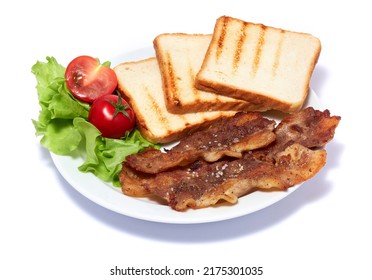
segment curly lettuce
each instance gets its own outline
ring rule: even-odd
[[[87,121],[89,113],[90,105],[79,101],[72,96],[67,87],[64,76],[65,71],[65,67],[59,64],[54,57],[47,57],[45,62],[37,61],[32,67],[31,72],[35,75],[37,83],[36,88],[41,109],[37,120],[32,120],[36,131],[36,135],[41,137],[40,143],[47,149],[53,153],[60,155],[69,155],[74,151],[82,147],[85,151],[85,161],[78,169],[83,172],[91,172],[104,181],[113,183],[114,186],[119,186],[118,174],[121,169],[121,164],[127,155],[137,153],[147,147],[152,147],[159,148],[160,146],[152,143],[143,138],[136,128],[121,139],[111,139],[102,137],[101,133],[92,124]]]

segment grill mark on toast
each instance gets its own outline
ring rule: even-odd
[[[216,60],[218,60],[223,50],[223,49],[225,38],[227,31],[228,19],[227,17],[223,17],[223,20],[221,29],[220,34],[218,38],[218,47],[216,51]]]
[[[280,63],[280,58],[282,54],[282,48],[284,39],[284,35],[285,31],[284,30],[280,30],[280,39],[276,50],[274,62],[272,70],[272,76],[275,77],[277,73],[278,68]]]
[[[188,66],[189,72],[189,78],[192,84],[191,83],[191,87],[194,99],[196,103],[198,103],[200,99],[200,93],[198,89],[194,86],[195,77],[196,75],[191,65]]]
[[[253,73],[256,74],[257,70],[258,70],[261,58],[262,50],[263,46],[265,42],[265,34],[267,26],[260,24],[260,29],[258,41],[256,46],[254,59],[253,62]]]
[[[235,71],[239,68],[238,67],[240,61],[242,50],[243,45],[246,37],[246,28],[248,27],[249,23],[246,22],[242,22],[242,25],[240,31],[240,36],[237,42],[234,55],[233,66],[234,71]]]
[[[153,97],[153,95],[148,87],[144,87],[144,90],[146,94],[146,97],[151,105],[151,109],[157,113],[155,114],[159,117],[160,121],[159,125],[166,128],[169,132],[171,129],[170,124],[167,117],[163,114],[164,110],[161,109],[159,105],[157,100]]]
[[[177,106],[181,106],[179,94],[177,86],[177,79],[173,70],[173,66],[171,56],[168,52],[166,55],[166,60],[164,64],[164,65],[166,69],[166,74],[167,74],[169,78],[168,83],[166,81],[164,84],[165,88],[164,90],[171,93],[171,96],[167,96],[170,97],[172,103]]]

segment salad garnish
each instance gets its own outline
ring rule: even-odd
[[[36,131],[36,135],[41,137],[40,142],[44,147],[54,154],[71,156],[77,154],[84,158],[84,163],[78,168],[82,172],[91,172],[103,181],[112,183],[115,186],[120,186],[118,175],[121,169],[122,163],[127,155],[137,153],[148,147],[160,148],[160,145],[149,142],[142,136],[137,128],[127,132],[122,138],[116,139],[103,137],[101,132],[92,124],[88,120],[91,104],[80,101],[73,96],[66,85],[65,73],[66,68],[58,63],[54,57],[48,56],[45,62],[37,61],[32,67],[31,72],[35,75],[37,83],[36,88],[41,109],[37,120],[32,120]]]

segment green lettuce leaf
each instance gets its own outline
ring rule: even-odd
[[[104,138],[96,127],[82,118],[74,118],[74,126],[79,130],[85,140],[85,161],[79,168],[80,171],[85,172],[91,172],[104,181],[111,182],[116,186],[120,186],[118,175],[122,167],[121,163],[125,160],[126,156],[132,154],[137,153],[150,146],[154,147],[154,144],[145,140],[136,128],[133,132],[127,134],[124,139],[116,139]]]
[[[32,120],[37,134],[42,136],[40,143],[52,152],[61,155],[67,155],[77,148],[82,138],[80,134],[73,125],[73,119],[76,117],[88,118],[89,110],[89,105],[77,101],[71,94],[67,88],[64,77],[65,68],[58,63],[54,57],[47,57],[47,62],[38,62],[32,67],[31,71],[35,75],[37,82],[36,88],[41,109],[39,115],[38,120]]]
[[[52,152],[59,155],[68,155],[78,149],[83,149],[84,163],[78,167],[81,172],[92,172],[96,176],[106,182],[111,182],[115,186],[120,186],[118,175],[122,167],[122,163],[127,155],[137,153],[148,147],[160,148],[160,146],[152,143],[143,138],[138,129],[134,129],[131,133],[127,133],[122,139],[114,139],[104,138],[96,127],[87,121],[89,113],[90,105],[76,100],[67,88],[64,76],[65,68],[57,62],[55,58],[51,57],[47,57],[47,62],[37,62],[32,68],[32,72],[35,76],[37,81],[37,90],[39,102],[41,109],[39,113],[38,120],[32,120],[36,131],[36,136],[42,136],[40,143],[46,148]]]
[[[73,120],[63,119],[52,119],[48,124],[44,132],[43,133],[44,135],[40,141],[40,143],[54,153],[60,155],[67,155],[77,149],[82,139],[81,133],[75,128],[73,124]],[[65,145],[62,144],[65,143]]]

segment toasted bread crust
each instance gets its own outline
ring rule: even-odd
[[[237,88],[233,88],[229,85],[221,84],[213,80],[202,79],[204,80],[198,80],[195,82],[195,86],[200,89],[207,91],[214,92],[234,98],[238,99],[242,98],[252,104],[258,108],[256,111],[260,111],[262,112],[274,109],[280,111],[290,113],[297,112],[301,109],[303,104],[307,97],[307,90],[300,102],[296,103],[292,103],[279,100],[265,96],[265,94],[261,92],[253,92],[242,89]]]
[[[198,89],[225,95],[236,99],[240,99],[256,105],[260,105],[268,109],[274,109],[286,112],[295,112],[301,109],[309,91],[309,85],[311,76],[320,54],[321,46],[319,39],[307,33],[300,33],[248,22],[224,16],[217,19],[212,39],[200,70],[196,76],[195,85]]]
[[[139,61],[122,63],[113,68],[118,78],[118,89],[122,96],[128,101],[135,113],[137,127],[143,136],[148,140],[154,143],[161,143],[166,144],[180,139],[190,133],[200,128],[211,124],[222,117],[235,115],[236,111],[226,111],[204,112],[185,114],[174,114],[167,111],[164,100],[164,94],[162,88],[159,68],[156,58],[153,57]]]
[[[226,111],[230,110],[241,111],[265,111],[265,109],[245,101],[241,99],[237,99],[197,89],[194,85],[196,74],[199,70],[210,42],[212,35],[206,34],[164,33],[157,36],[154,40],[154,47],[161,72],[163,87],[167,110],[172,113],[179,114],[194,112],[213,111]]]

